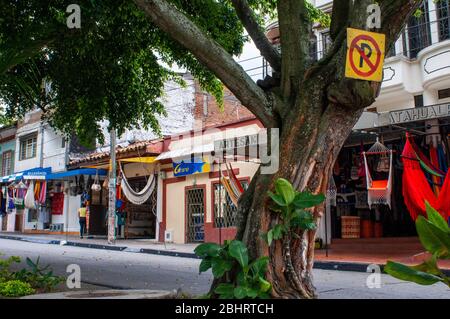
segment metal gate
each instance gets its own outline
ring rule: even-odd
[[[204,189],[200,188],[196,188],[194,189],[190,189],[186,191],[187,228],[187,241],[192,243],[193,242],[204,242],[204,218],[205,214],[204,207]]]

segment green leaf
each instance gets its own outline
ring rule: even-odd
[[[247,287],[246,289],[246,293],[248,297],[254,299],[258,296],[259,292],[258,290],[250,287]]]
[[[428,221],[445,232],[450,233],[450,228],[445,220],[441,215],[441,214],[434,209],[429,203],[428,201],[425,202]]]
[[[271,288],[272,287],[271,284],[262,277],[259,277],[258,279],[260,283],[260,290],[263,292],[268,292]]]
[[[212,267],[212,264],[211,259],[203,259],[201,263],[200,264],[199,269],[199,273],[205,272]]]
[[[238,261],[242,268],[244,268],[248,266],[248,252],[247,248],[241,241],[235,240],[230,243],[229,250],[229,254],[233,257]]]
[[[221,248],[222,250],[221,246],[215,243],[203,243],[205,244],[201,244],[195,248],[194,253],[198,256],[203,258],[206,257],[218,257],[220,254]]]
[[[299,209],[297,209],[293,214],[291,219],[291,223],[292,227],[297,228],[297,227],[303,230],[308,230],[317,228],[316,227],[316,223],[314,222],[314,218],[312,214],[309,212]]]
[[[412,269],[419,271],[428,273],[437,276],[442,274],[442,271],[438,268],[437,261],[437,256],[433,255],[431,258],[423,262],[422,264],[414,266],[411,266]]]
[[[220,257],[213,257],[211,261],[212,272],[215,279],[216,278],[221,278],[225,273],[226,272],[231,270],[233,266],[233,263],[229,260],[224,259]]]
[[[234,295],[237,299],[245,299],[243,298],[247,297],[247,289],[243,286],[239,286],[233,289],[235,290],[233,291]]]
[[[309,192],[299,192],[301,193],[297,193],[293,202],[294,205],[298,208],[305,209],[314,207],[320,204],[325,200],[325,196],[322,194],[315,195]]]
[[[253,274],[253,276],[264,277],[267,270],[267,267],[269,263],[269,257],[265,256],[257,259],[250,264],[250,268]]]
[[[287,205],[284,199],[281,195],[275,194],[269,191],[268,190],[268,195],[278,206],[283,207],[287,206]]]
[[[234,285],[229,283],[222,283],[218,285],[214,291],[215,293],[219,294],[221,299],[230,299],[234,297]]]
[[[278,224],[272,229],[273,233],[273,238],[274,240],[278,240],[282,238],[284,230],[284,226],[282,224]]]
[[[278,178],[275,183],[275,187],[277,194],[277,195],[281,195],[284,200],[284,202],[288,205],[292,203],[295,197],[295,191],[291,183],[285,179],[281,178]]]
[[[401,280],[412,282],[422,285],[431,285],[444,280],[436,276],[425,272],[419,271],[413,268],[396,262],[388,261],[384,269],[385,272],[394,277]]]
[[[422,216],[419,216],[416,221],[416,228],[419,235],[420,240],[422,244],[426,250],[433,254],[437,254],[438,257],[443,258],[450,258],[450,234],[442,230],[430,222]]]
[[[267,240],[268,246],[270,246],[273,240],[273,231],[272,229],[268,231],[267,236]]]

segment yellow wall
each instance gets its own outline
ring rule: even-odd
[[[166,230],[173,230],[173,238],[175,243],[186,243],[186,239],[185,228],[186,222],[185,218],[186,214],[185,209],[185,187],[197,185],[206,185],[206,191],[205,197],[206,205],[206,214],[205,222],[208,223],[212,222],[212,208],[211,197],[212,193],[211,182],[220,180],[217,178],[209,179],[209,173],[204,173],[187,176],[185,181],[171,184],[167,184],[166,210]],[[233,169],[239,168],[240,173],[237,177],[239,178],[246,177],[252,178],[258,168],[259,164],[244,162],[237,162],[232,163]],[[173,178],[173,173],[169,171],[167,178]],[[218,165],[214,165],[214,171],[218,172]],[[224,164],[221,169],[225,169]]]

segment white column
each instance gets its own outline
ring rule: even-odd
[[[163,180],[161,177],[161,172],[158,168],[158,172],[157,179],[158,179],[156,192],[157,190],[157,216],[156,221],[155,238],[158,242],[159,239],[160,233],[160,222],[162,222],[162,217],[163,197]]]

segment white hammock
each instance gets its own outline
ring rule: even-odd
[[[34,194],[34,181],[31,181],[26,194],[24,198],[24,204],[26,208],[31,209],[36,209],[36,206]]]
[[[368,152],[363,152],[364,162],[365,163],[366,179],[368,194],[368,199],[369,209],[372,205],[379,204],[387,205],[391,208],[392,179],[393,159],[393,151],[388,148],[378,141],[378,137],[376,143],[370,148]],[[369,169],[367,160],[367,156],[374,155],[387,156],[389,153],[389,174],[387,180],[373,180]]]
[[[123,173],[121,165],[119,165],[121,171],[122,179],[121,183],[121,187],[126,198],[132,203],[138,205],[144,204],[149,198],[152,194],[155,188],[156,180],[154,175],[150,175],[146,185],[141,191],[137,192],[130,186],[128,182],[124,173]]]

